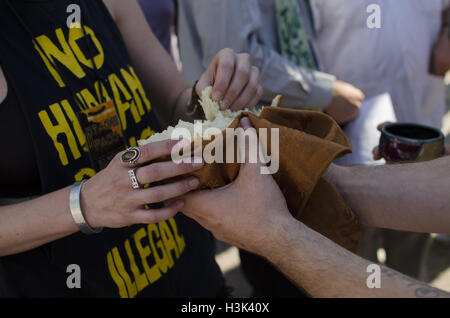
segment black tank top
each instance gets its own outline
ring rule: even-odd
[[[36,166],[39,173],[39,194],[45,194],[69,185],[96,172],[77,113],[81,107],[91,108],[98,104],[102,97],[114,100],[126,142],[131,145],[161,128],[151,108],[150,100],[145,92],[133,66],[118,28],[101,0],[15,0],[10,2],[32,34],[28,33],[8,6],[6,0],[0,2],[0,62],[8,81],[8,95],[0,109],[14,124],[11,130],[1,131],[0,145],[8,147],[8,160],[15,160],[16,156],[29,156],[23,162],[30,165],[20,173],[2,165],[1,173],[9,173],[12,178],[21,181],[24,174],[36,183]],[[0,296],[13,297],[29,296],[36,297],[211,297],[219,295],[223,286],[223,278],[214,259],[212,235],[190,219],[179,214],[174,218],[157,224],[132,226],[121,229],[105,229],[100,235],[88,236],[78,233],[23,253],[0,258]],[[67,6],[77,3],[81,8],[83,28],[67,28]],[[75,264],[81,271],[81,288],[68,284]],[[83,97],[86,105],[77,105],[71,91]],[[37,192],[31,186],[29,193]],[[0,196],[8,196],[4,191]]]
[[[39,194],[41,190],[39,171],[37,165],[34,147],[29,129],[26,123],[25,118],[18,101],[14,88],[8,85],[8,90],[6,98],[0,105],[0,149],[3,149],[4,153],[8,153],[8,150],[14,151],[14,161],[9,157],[4,155],[0,156],[0,197],[17,198],[34,196]],[[8,75],[4,72],[5,79],[8,83]],[[14,138],[8,138],[8,136],[14,136]]]

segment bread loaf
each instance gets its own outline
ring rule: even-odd
[[[244,111],[249,112],[259,117],[262,109],[244,110],[238,111],[224,110],[220,110],[218,102],[212,99],[212,87],[210,86],[202,90],[200,103],[206,118],[206,120],[194,122],[197,124],[201,124],[202,137],[196,132],[194,132],[194,123],[192,123],[181,120],[178,123],[175,127],[169,126],[166,130],[161,133],[157,133],[148,138],[149,139],[139,141],[139,145],[144,145],[149,143],[171,139],[174,129],[181,128],[187,129],[190,133],[191,141],[200,138],[204,140],[211,140],[214,135],[226,129],[233,121],[237,117]],[[272,106],[279,106],[281,95],[278,95],[273,101]],[[208,129],[210,128],[217,128],[215,129]]]

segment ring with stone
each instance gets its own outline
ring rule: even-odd
[[[138,160],[140,156],[140,152],[139,148],[135,147],[130,147],[132,148],[128,148],[121,156],[121,159],[123,163],[128,164],[135,164]]]
[[[135,168],[128,171],[128,172],[131,182],[133,189],[140,189],[144,188],[138,181],[136,175],[137,168]]]

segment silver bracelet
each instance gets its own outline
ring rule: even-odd
[[[86,221],[82,212],[80,201],[80,196],[82,187],[86,180],[75,183],[72,187],[70,193],[70,208],[72,216],[76,224],[81,232],[88,235],[100,233],[103,229],[103,227],[95,228],[90,227]]]

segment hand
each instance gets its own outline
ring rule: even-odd
[[[245,53],[241,54],[237,54],[231,49],[224,49],[219,51],[206,71],[200,78],[195,88],[198,95],[200,96],[203,89],[209,86],[213,86],[212,98],[216,101],[221,101],[221,109],[239,110],[247,108],[250,109],[254,107],[262,97],[263,91],[258,68],[251,65],[251,58],[249,54]]]
[[[379,146],[376,146],[372,151],[373,159],[376,160],[380,160],[382,159],[381,155],[379,151]],[[381,124],[380,123],[377,127],[377,130],[381,132],[384,126],[388,124],[390,124],[390,122],[385,122]]]
[[[442,29],[439,39],[434,48],[431,57],[430,70],[432,74],[439,76],[444,76],[450,69],[450,43],[449,32],[448,27]]]
[[[146,189],[133,189],[127,171],[133,168],[131,164],[124,164],[118,153],[107,167],[85,183],[81,195],[81,205],[88,224],[92,227],[101,227],[118,228],[136,224],[145,224],[156,223],[173,217],[183,205],[183,201],[178,200],[160,209],[152,209],[148,210],[143,207],[147,204],[162,202],[182,195],[198,187],[199,181],[194,176],[175,182]],[[170,154],[173,147],[178,141],[174,140],[168,140],[148,144],[140,148],[141,155],[137,163],[140,167],[136,170],[136,177],[141,184],[147,184],[192,172],[201,168],[204,164],[176,164],[170,161],[150,164],[145,165],[150,161]]]
[[[331,102],[325,110],[327,114],[334,118],[338,124],[343,124],[352,120],[356,118],[359,114],[361,103],[365,97],[362,91],[355,87],[350,84],[337,80],[336,80],[334,84],[333,98]]]
[[[261,164],[245,163],[241,165],[239,174],[236,180],[230,184],[218,189],[193,192],[183,197],[185,204],[181,211],[212,232],[216,238],[244,249],[264,255],[263,250],[270,249],[270,244],[275,241],[277,225],[286,224],[283,220],[294,220],[288,210],[285,199],[278,186],[271,175],[261,175],[260,170]],[[245,129],[251,125],[247,117],[241,120],[241,126]]]

